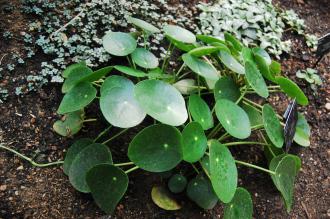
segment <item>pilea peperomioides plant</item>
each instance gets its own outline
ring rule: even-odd
[[[82,117],[85,108],[93,101],[98,101],[103,116],[110,123],[110,127],[105,130],[95,139],[79,139],[69,148],[64,161],[64,170],[74,188],[81,192],[90,193],[99,207],[107,213],[112,213],[128,187],[128,178],[127,174],[137,169],[158,173],[170,171],[177,172],[168,181],[169,190],[174,193],[186,192],[187,196],[199,206],[205,209],[212,209],[219,200],[225,204],[224,218],[252,218],[253,209],[252,200],[248,191],[238,186],[238,176],[237,165],[243,165],[268,173],[282,195],[288,212],[292,209],[294,181],[300,167],[300,160],[297,156],[289,154],[282,149],[285,141],[283,117],[277,114],[270,104],[260,105],[248,97],[266,99],[272,92],[284,92],[302,106],[308,104],[306,96],[294,82],[282,76],[280,64],[272,60],[266,51],[260,48],[247,48],[231,35],[226,33],[224,39],[203,35],[195,35],[189,31],[174,25],[165,26],[163,30],[169,43],[169,49],[161,64],[156,56],[149,51],[147,46],[138,49],[136,36],[142,36],[146,42],[150,35],[161,30],[135,17],[128,20],[139,28],[141,32],[133,33],[111,32],[106,34],[103,39],[104,49],[114,56],[122,56],[124,65],[109,66],[93,72],[84,62],[72,65],[63,72],[64,82],[62,90],[65,94],[57,112],[66,118],[54,124],[55,131],[64,136],[75,134],[86,120]],[[115,163],[107,144],[127,130],[140,124],[148,115],[154,119],[154,123],[143,129],[133,138],[128,146],[128,161],[124,163]],[[269,169],[235,159],[229,148],[236,145],[257,145],[263,148],[269,163]],[[152,198],[157,205],[168,210],[175,210],[180,208],[179,204],[171,198],[166,188],[157,186],[152,189]],[[295,133],[293,140],[304,147],[309,145],[310,129],[303,115],[299,114]],[[97,143],[112,126],[122,128],[120,132],[102,143]],[[195,177],[180,170],[178,165],[183,162],[191,165],[191,172],[196,171]],[[180,56],[175,58],[177,69],[169,68],[169,62],[175,49]],[[252,136],[260,138],[260,141],[245,140]],[[124,170],[127,165],[133,168]]]

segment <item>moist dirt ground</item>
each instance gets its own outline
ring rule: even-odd
[[[11,153],[0,151],[0,219],[23,218],[167,218],[221,218],[223,208],[220,203],[212,210],[205,211],[196,206],[183,195],[177,197],[183,206],[181,210],[171,212],[160,209],[152,202],[150,195],[152,186],[167,183],[158,176],[139,170],[130,174],[130,181],[128,191],[118,206],[113,216],[106,216],[94,203],[90,195],[83,194],[74,190],[60,167],[36,168]],[[316,60],[314,53],[307,48],[302,37],[288,31],[284,36],[293,40],[293,52],[289,55],[282,55],[281,60],[283,73],[298,83],[303,88],[311,103],[306,107],[299,108],[300,112],[304,113],[312,129],[311,145],[308,149],[293,145],[291,152],[302,158],[302,168],[296,180],[293,210],[288,214],[285,210],[280,195],[267,174],[243,167],[239,168],[239,184],[247,189],[252,194],[255,218],[306,218],[311,219],[330,218],[330,150],[329,141],[330,137],[329,126],[330,122],[329,109],[325,108],[326,103],[330,103],[330,57],[325,57],[316,68],[324,82],[315,94],[304,81],[299,80],[294,76],[297,70],[313,66]],[[65,152],[74,139],[59,137],[52,129],[52,125],[58,118],[56,111],[62,97],[59,84],[51,84],[31,93],[23,97],[10,96],[4,104],[0,104],[0,141],[14,148],[39,162],[48,162],[63,159]],[[314,33],[320,36],[330,31],[330,4],[325,0],[321,1],[313,0],[276,0],[275,4],[283,8],[295,10],[306,22],[309,32]],[[7,41],[2,36],[4,31],[9,30],[15,34],[19,34],[27,28],[28,17],[23,16],[18,9],[8,14],[0,7],[0,58],[4,55],[20,50],[23,43],[17,40]],[[0,85],[7,85],[13,92],[17,82],[26,74],[27,70],[36,69],[40,62],[47,57],[40,53],[33,61],[11,73],[5,75],[0,81]],[[233,154],[239,159],[266,167],[266,162],[261,149],[257,146],[241,146],[233,149]],[[95,117],[101,120],[95,123],[88,123],[76,138],[83,137],[94,137],[107,126],[98,110],[97,104],[93,104],[86,112],[88,117]],[[128,143],[139,129],[134,129],[109,144],[116,162],[124,161]],[[284,95],[272,95],[268,101],[282,114],[289,102]],[[112,128],[108,136],[120,131]],[[10,1],[0,0],[0,6],[4,5]],[[6,56],[0,65],[6,65]],[[187,1],[180,1],[185,4],[193,4]],[[146,121],[141,126],[147,125],[151,121]],[[17,5],[20,1],[13,1]],[[176,4],[177,0],[170,3]]]

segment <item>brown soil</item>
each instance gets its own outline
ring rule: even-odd
[[[329,111],[325,109],[325,104],[330,102],[329,96],[330,90],[329,84],[330,76],[329,72],[330,60],[327,56],[317,68],[324,81],[324,85],[315,95],[307,84],[300,80],[296,81],[308,95],[310,102],[309,107],[299,108],[306,116],[312,128],[312,143],[309,148],[293,147],[292,152],[302,158],[302,169],[299,173],[295,188],[295,201],[291,214],[286,213],[280,196],[268,175],[254,170],[243,167],[239,168],[240,184],[249,190],[253,197],[255,218],[330,218],[330,180],[329,165],[330,159],[329,136]],[[1,151],[0,156],[0,218],[112,218],[103,214],[94,203],[89,195],[81,194],[72,188],[67,178],[60,167],[44,168],[33,168],[30,164],[11,154]],[[62,159],[66,150],[74,140],[60,137],[53,132],[52,125],[58,117],[55,113],[61,98],[60,86],[56,85],[49,85],[22,98],[12,97],[4,104],[0,104],[0,141],[41,162],[47,162]],[[128,191],[118,206],[114,218],[220,218],[222,214],[222,207],[220,203],[214,210],[206,211],[200,209],[183,195],[179,197],[183,206],[182,210],[170,212],[159,209],[151,200],[150,193],[152,185],[163,183],[158,176],[141,171],[136,171],[130,175],[130,182]],[[300,0],[293,1],[277,0],[281,7],[294,9],[304,18],[311,33],[316,33],[320,36],[330,30],[330,8],[325,1]],[[312,66],[316,59],[307,48],[301,37],[288,32],[286,37],[292,38],[294,43],[292,55],[284,56],[281,60],[284,73],[294,80],[296,70]],[[17,9],[12,13],[4,13],[0,11],[0,57],[4,54],[19,50],[21,43],[15,40],[8,42],[2,38],[2,32],[10,29],[13,33],[18,34],[26,28],[26,20]],[[265,160],[259,147],[238,147],[234,154],[239,158],[257,164],[265,166]],[[125,155],[127,144],[137,130],[133,130],[124,136],[118,138],[111,146],[116,161],[125,161]],[[20,80],[25,73],[25,68],[34,68],[43,56],[39,55],[34,64],[30,62],[29,67],[23,66],[10,75],[5,75],[0,85],[10,84],[14,80]],[[107,123],[88,124],[77,138],[82,137],[95,137],[97,132],[105,128]],[[270,98],[271,103],[282,113],[288,103],[284,96],[278,95]],[[87,116],[101,118],[96,106],[88,109]],[[0,8],[5,1],[0,0]],[[6,57],[1,64],[6,65]],[[113,129],[112,134],[119,130]]]

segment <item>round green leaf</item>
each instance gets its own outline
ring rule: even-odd
[[[296,98],[297,103],[298,103],[304,106],[308,104],[308,99],[303,92],[298,86],[298,85],[289,79],[284,77],[276,77],[276,80],[277,82],[280,86],[283,91],[289,96],[293,98]]]
[[[203,169],[207,176],[208,175],[209,177],[210,173],[210,165],[209,156],[205,155],[200,161],[200,163]]]
[[[100,98],[100,107],[103,115],[110,124],[116,127],[124,128],[128,128],[133,127],[139,124],[143,121],[146,116],[146,114],[140,106],[134,97],[134,87],[130,85],[127,86],[115,87],[102,94]]]
[[[273,74],[271,73],[270,69],[265,60],[263,57],[257,54],[255,54],[254,57],[256,63],[258,67],[258,68],[263,76],[267,79],[271,81],[275,82],[275,78]]]
[[[245,74],[245,71],[243,66],[227,51],[223,50],[222,49],[219,53],[219,55],[220,59],[225,66],[234,72],[240,74]]]
[[[249,61],[248,60],[245,64],[245,72],[246,78],[250,85],[257,93],[259,95],[262,97],[267,98],[269,95],[268,88],[264,80],[257,67],[253,62]]]
[[[65,156],[63,167],[64,172],[67,176],[69,173],[69,171],[72,163],[76,156],[85,148],[89,145],[93,143],[93,140],[88,138],[83,138],[74,142],[69,148]]]
[[[302,146],[307,147],[310,145],[310,140],[309,140],[311,132],[311,130],[306,119],[305,118],[303,114],[299,113],[298,114],[298,120],[296,126],[296,132],[294,136],[294,141],[298,144]]]
[[[86,81],[87,82],[92,82],[96,81],[100,79],[109,73],[110,73],[113,68],[112,66],[108,66],[106,67],[105,67],[93,72],[93,73],[87,75],[81,78],[79,81],[80,82]]]
[[[214,88],[214,92],[215,100],[222,99],[226,99],[230,100],[234,102],[238,100],[241,94],[240,93],[239,87],[234,81],[231,77],[227,76],[223,76],[225,77],[221,77],[216,83]]]
[[[258,110],[257,110],[252,106],[244,104],[242,107],[247,114],[249,118],[251,126],[255,126],[263,124],[263,121],[262,116],[259,112]]]
[[[143,169],[147,171],[154,172],[162,172],[167,171],[175,167],[181,162],[182,158],[182,140],[181,133],[174,127],[168,125],[162,124],[157,124],[148,127],[144,129],[135,136],[131,142],[128,149],[128,156],[131,161],[138,166]]]
[[[126,78],[122,76],[114,75],[106,78],[102,85],[101,89],[100,90],[101,96],[107,93],[108,93],[108,91],[115,87],[126,87],[130,86],[132,87],[134,86],[133,82]]]
[[[267,66],[269,66],[272,62],[271,58],[267,52],[263,49],[259,47],[255,47],[257,48],[253,48],[252,50],[255,56],[256,55],[261,56],[265,61]]]
[[[72,112],[64,115],[62,119],[57,121],[53,124],[53,128],[59,135],[67,137],[67,136],[71,136],[79,132],[83,125],[84,115],[84,111],[82,110],[77,110],[79,111]]]
[[[133,62],[135,63],[142,68],[151,69],[158,67],[159,63],[158,59],[154,54],[147,50],[143,48],[137,48],[131,55]]]
[[[193,44],[189,44],[178,41],[171,37],[167,35],[166,34],[166,38],[177,48],[183,51],[188,52],[193,49],[197,47]]]
[[[200,46],[202,47],[198,47],[189,51],[189,54],[195,56],[195,57],[199,57],[209,55],[219,50],[217,49],[219,48],[212,46]]]
[[[115,69],[125,74],[136,77],[147,77],[147,74],[144,72],[130,67],[118,65],[114,66]]]
[[[231,202],[225,205],[224,214],[224,219],[252,219],[253,211],[253,205],[252,201],[251,196],[247,190],[243,188],[239,187],[236,190],[234,197],[231,201]]]
[[[210,157],[210,172],[211,182],[215,192],[220,200],[226,203],[230,202],[234,196],[237,186],[237,170],[234,158],[232,156],[228,148],[215,140],[211,140],[209,149]]]
[[[102,210],[108,214],[112,214],[116,207],[119,202],[124,195],[128,187],[128,177],[123,170],[117,167],[110,164],[99,164],[94,166],[87,172],[86,176],[86,180],[87,184],[96,203]]]
[[[209,63],[193,56],[187,53],[181,56],[184,62],[191,70],[199,75],[211,80],[217,80],[219,77],[217,70]]]
[[[154,186],[152,189],[151,196],[154,203],[159,207],[165,210],[177,210],[181,209],[181,206],[179,204],[164,187],[158,186]]]
[[[86,82],[83,82],[78,84],[74,87],[67,93],[65,95],[62,100],[58,110],[57,113],[62,114],[63,114],[76,111],[82,109],[89,104],[95,99],[97,91],[90,83]]]
[[[129,17],[128,20],[130,22],[134,25],[142,29],[148,33],[152,34],[160,32],[160,30],[158,28],[151,24],[147,22],[140,19],[135,18],[133,17]]]
[[[220,99],[216,101],[215,109],[216,115],[219,120],[221,124],[227,132],[235,138],[244,139],[250,136],[251,132],[251,128],[249,118],[245,111],[240,107],[233,102],[229,100],[224,99]]]
[[[277,116],[276,115],[275,111],[273,109],[269,104],[266,104],[263,106],[262,113],[264,127],[268,136],[271,141],[276,147],[280,148],[283,146],[284,140],[283,133],[283,129]]]
[[[166,35],[167,35],[176,40],[180,42],[186,43],[190,43],[191,44],[196,42],[196,38],[194,34],[191,32],[181,27],[173,25],[166,25],[163,29]]]
[[[293,203],[294,185],[295,178],[298,172],[296,169],[296,161],[293,157],[289,156],[284,156],[277,166],[275,170],[274,183],[279,191],[280,191],[284,199],[287,210],[287,212],[290,212]]]
[[[243,46],[242,45],[235,37],[227,32],[224,33],[225,40],[231,43],[235,49],[235,50],[240,51],[241,51]]]
[[[64,82],[62,86],[62,93],[66,93],[69,91],[76,85],[80,82],[81,82],[81,79],[90,75],[93,73],[92,69],[91,69],[86,66],[79,65],[81,66],[74,68],[68,76],[68,77]]]
[[[112,156],[110,151],[108,147],[102,144],[94,143],[86,147],[78,153],[72,163],[69,172],[69,180],[73,187],[78,191],[86,193],[90,192],[90,188],[88,186],[86,182],[86,175],[89,170],[93,167],[98,164],[106,163],[108,164],[112,164]]]
[[[170,179],[168,183],[169,190],[173,193],[178,193],[182,192],[185,188],[187,184],[187,178],[180,174],[174,174]]]
[[[111,32],[106,34],[103,38],[103,46],[106,51],[112,55],[117,56],[126,56],[130,54],[136,49],[137,45],[137,43],[133,36],[127,33],[119,32]]]
[[[281,64],[278,62],[272,60],[271,64],[269,65],[270,73],[274,76],[279,76],[281,72]]]
[[[199,96],[195,94],[196,95],[190,95],[188,104],[188,108],[191,115],[194,121],[200,123],[204,130],[207,130],[213,127],[214,125],[213,117],[210,109],[206,102]]]
[[[196,162],[203,157],[207,147],[207,139],[205,135],[204,131],[201,125],[197,122],[191,122],[186,126],[182,132],[182,136],[183,156],[183,160],[192,163]]]
[[[188,116],[185,104],[184,98],[177,89],[169,84],[159,80],[152,79],[150,80],[145,80],[138,83],[135,87],[134,91],[136,100],[137,100],[146,113],[155,119],[163,123],[174,126],[178,126],[183,124],[187,120]]]
[[[83,61],[81,62],[70,65],[62,72],[62,76],[65,78],[67,78],[72,72],[77,71],[81,71],[76,69],[84,69],[82,68],[86,67],[86,63]]]
[[[200,207],[204,209],[212,209],[217,203],[218,202],[218,198],[215,193],[209,180],[204,177],[200,175],[188,182],[187,191],[187,196],[193,201]]]
[[[247,47],[243,47],[242,50],[242,57],[245,63],[247,61],[252,61],[253,63],[254,59],[253,54],[251,50],[252,49],[250,49]]]
[[[224,45],[225,45],[225,41],[223,41],[223,40],[213,36],[205,35],[198,34],[197,33],[196,38],[199,40],[207,44],[216,43],[220,43]]]
[[[189,94],[195,92],[197,89],[196,83],[194,79],[183,79],[179,81],[172,85],[182,94]]]

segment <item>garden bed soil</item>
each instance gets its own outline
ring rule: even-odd
[[[6,219],[13,218],[189,218],[221,218],[223,210],[222,205],[218,204],[213,210],[204,211],[191,202],[183,195],[178,197],[183,206],[182,210],[170,212],[159,209],[152,201],[150,195],[152,186],[158,184],[166,184],[159,176],[139,170],[130,174],[130,181],[128,191],[118,206],[113,217],[105,215],[94,203],[90,195],[80,193],[73,188],[60,167],[36,168],[11,153],[0,151],[0,218]],[[284,73],[299,84],[309,97],[310,103],[307,107],[299,108],[300,112],[304,112],[312,130],[311,144],[310,148],[293,147],[291,152],[302,158],[302,168],[296,181],[295,188],[294,204],[292,212],[287,214],[279,193],[274,186],[268,174],[243,167],[239,168],[239,184],[245,187],[252,194],[255,218],[330,218],[330,184],[329,111],[325,106],[330,100],[329,74],[330,62],[329,57],[324,58],[317,68],[325,82],[315,95],[306,83],[295,78],[295,72],[299,69],[312,67],[316,59],[306,46],[302,37],[288,32],[285,37],[293,39],[293,50],[291,55],[284,55],[281,60]],[[60,90],[60,85],[51,84],[21,98],[11,95],[6,103],[0,105],[0,141],[31,157],[35,157],[38,162],[48,162],[63,159],[65,152],[74,139],[59,137],[52,129],[52,125],[58,118],[56,111],[62,97]],[[294,9],[300,16],[306,20],[309,32],[318,34],[320,36],[330,30],[330,8],[326,1],[306,0],[287,1],[283,0],[275,2],[282,7]],[[8,42],[3,39],[2,35],[4,31],[9,30],[15,34],[19,34],[26,29],[27,18],[20,14],[19,10],[15,9],[11,14],[1,12],[0,21],[0,59],[3,55],[18,51],[23,43],[15,40]],[[265,159],[260,148],[256,146],[241,146],[234,149],[233,154],[239,159],[266,167]],[[0,81],[0,85],[9,85],[11,91],[15,90],[15,84],[22,79],[26,72],[39,66],[40,60],[47,58],[40,54],[33,61],[29,61],[27,66],[23,66]],[[130,140],[138,130],[137,128],[120,137],[110,144],[115,161],[125,161],[125,154]],[[75,139],[82,137],[93,137],[108,125],[104,122],[89,123]],[[272,95],[270,99],[271,104],[281,113],[285,110],[288,100],[282,95]],[[102,118],[97,109],[96,103],[85,112],[90,117]],[[0,6],[9,1],[0,0]],[[6,66],[6,56],[1,64]],[[120,130],[112,129],[110,135]],[[139,129],[148,124],[147,120]],[[14,1],[16,5],[20,1]]]

